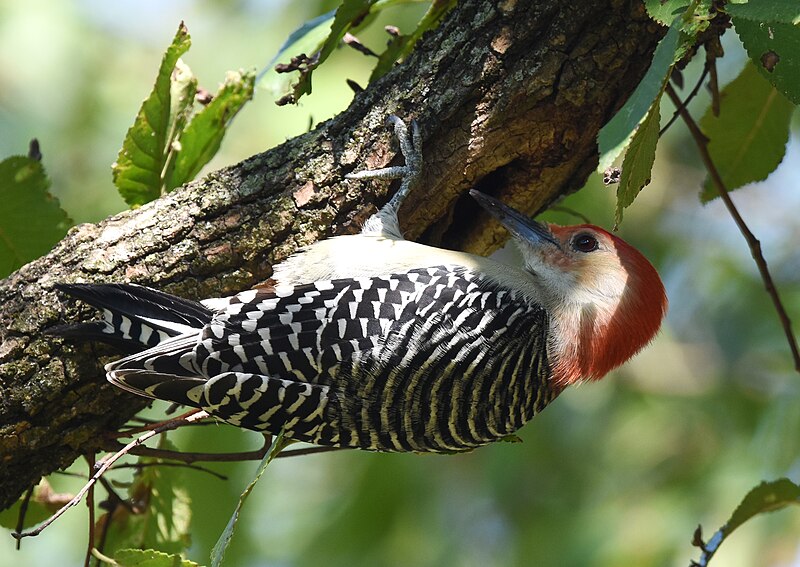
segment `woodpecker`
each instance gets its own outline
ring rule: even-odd
[[[403,239],[396,212],[421,171],[421,136],[414,122],[410,136],[400,118],[391,117],[407,165],[349,175],[351,179],[370,177],[403,179],[399,190],[389,202],[367,221],[361,234],[335,237],[314,244],[275,267],[272,285],[245,291],[230,297],[193,301],[134,284],[59,284],[58,289],[103,310],[103,320],[61,327],[57,334],[120,343],[139,351],[106,365],[107,378],[113,384],[132,393],[200,408],[230,424],[313,444],[382,451],[453,452],[470,450],[513,434],[571,384],[599,379],[647,345],[658,331],[668,303],[657,271],[638,251],[613,234],[593,225],[561,226],[539,224],[488,195],[472,190],[472,197],[511,232],[522,253],[523,265],[517,268],[475,255],[427,246]]]

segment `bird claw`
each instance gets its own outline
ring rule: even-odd
[[[394,128],[394,133],[399,143],[400,151],[404,158],[406,164],[402,166],[394,166],[373,170],[364,170],[344,175],[346,179],[401,179],[401,185],[392,198],[374,215],[367,221],[362,232],[367,233],[383,233],[387,235],[402,238],[397,219],[397,213],[404,199],[418,180],[422,169],[422,143],[421,132],[418,124],[415,120],[411,120],[411,132],[410,137],[406,124],[397,115],[391,115],[386,119]]]

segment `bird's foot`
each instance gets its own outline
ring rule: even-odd
[[[419,178],[422,168],[422,144],[420,130],[417,121],[411,120],[411,135],[403,121],[395,115],[389,115],[388,122],[393,125],[395,135],[398,140],[401,152],[405,160],[405,165],[389,167],[375,170],[364,170],[348,174],[344,178],[351,179],[401,179],[400,187],[393,197],[374,215],[368,219],[361,233],[376,233],[397,238],[402,238],[397,215],[402,202]]]

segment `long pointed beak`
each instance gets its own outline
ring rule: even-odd
[[[526,242],[533,244],[546,242],[560,248],[560,243],[546,226],[531,219],[501,202],[472,188],[470,195],[488,212],[516,237]]]

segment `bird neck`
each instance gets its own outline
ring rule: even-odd
[[[587,380],[598,380],[633,356],[651,340],[660,325],[660,315],[628,309],[622,304],[612,309],[596,304],[566,306],[554,313],[551,319],[551,333],[548,347],[552,368],[552,379],[555,385],[561,387]]]

